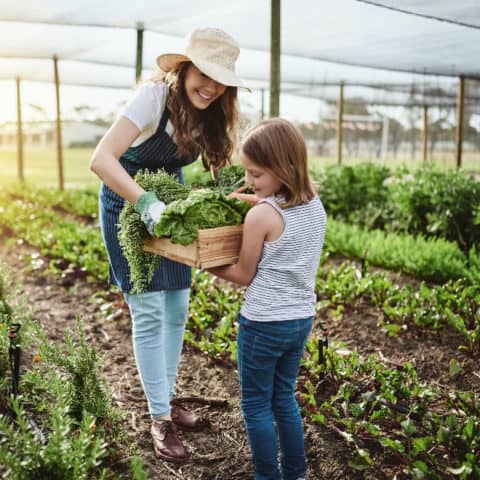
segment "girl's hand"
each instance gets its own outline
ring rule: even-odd
[[[259,197],[258,197],[254,194],[246,194],[241,192],[243,192],[249,187],[245,186],[242,186],[229,194],[227,198],[234,198],[239,200],[244,201],[252,205],[253,205],[257,204],[260,199]]]

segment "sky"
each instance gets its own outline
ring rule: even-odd
[[[60,91],[60,100],[62,119],[75,118],[75,107],[86,105],[91,107],[89,114],[94,117],[107,117],[116,114],[131,94],[130,90],[87,87],[63,86]],[[54,85],[49,83],[23,81],[21,85],[22,117],[24,121],[34,120],[55,119],[56,112],[55,90]],[[288,95],[281,95],[280,108],[280,115],[290,120],[303,122],[318,121],[321,112],[324,108],[323,102],[313,99]],[[0,80],[0,87],[0,124],[9,121],[16,121],[17,117],[16,108],[16,84],[14,80]],[[258,90],[251,93],[240,91],[239,98],[241,111],[253,116],[258,115],[261,109],[261,95]],[[264,107],[268,113],[269,98],[265,94]]]

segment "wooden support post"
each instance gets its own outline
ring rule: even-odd
[[[17,106],[17,157],[18,175],[18,179],[22,184],[24,181],[24,166],[23,143],[23,128],[22,123],[21,100],[21,81],[18,76],[16,79]]]
[[[422,133],[423,149],[423,162],[427,162],[428,158],[428,125],[428,106],[424,104],[423,109],[423,129]]]
[[[382,126],[382,130],[381,145],[380,157],[384,160],[387,158],[388,154],[388,149],[389,129],[389,125],[390,121],[388,116],[383,116]]]
[[[265,89],[262,88],[261,91],[261,119],[262,121],[265,117]]]
[[[137,32],[136,55],[136,68],[135,81],[138,85],[141,79],[143,63],[143,40],[144,26],[141,22],[137,24]]]
[[[459,169],[462,165],[462,153],[463,133],[464,111],[465,82],[465,78],[461,76],[459,78],[458,96],[457,99],[457,117],[456,140],[456,165]]]
[[[280,42],[281,26],[281,0],[271,0],[271,46],[270,69],[270,117],[275,117],[279,116],[280,77],[280,58],[281,46]]]
[[[58,186],[60,191],[64,191],[64,184],[63,161],[62,140],[61,119],[60,98],[59,83],[58,63],[58,59],[55,54],[53,58],[54,64],[55,92],[56,94],[56,134],[57,154],[58,176]]]
[[[338,102],[338,109],[337,132],[337,164],[339,167],[342,163],[342,154],[343,120],[344,98],[344,84],[342,81],[340,84],[340,88]]]

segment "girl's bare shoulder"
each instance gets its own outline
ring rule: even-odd
[[[266,202],[261,202],[252,207],[247,214],[245,219],[245,223],[256,227],[265,232],[274,230],[277,231],[280,226],[283,231],[284,222],[281,215],[273,206]]]
[[[271,216],[275,213],[275,209],[269,203],[265,202],[259,202],[251,207],[247,214],[246,218],[249,218],[255,220],[263,220]]]

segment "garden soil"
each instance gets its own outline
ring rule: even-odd
[[[190,460],[180,465],[165,462],[155,457],[150,439],[147,407],[135,366],[131,342],[129,314],[120,294],[105,293],[107,287],[93,285],[77,275],[60,277],[46,274],[40,257],[36,259],[37,269],[28,268],[26,259],[35,251],[26,245],[7,246],[4,237],[0,251],[0,261],[8,266],[14,278],[23,284],[23,293],[35,311],[34,317],[47,331],[52,340],[61,341],[66,329],[76,330],[76,317],[81,316],[89,343],[103,354],[102,372],[112,392],[114,406],[125,414],[124,426],[134,446],[133,451],[143,458],[150,479],[167,480],[177,479],[194,480],[240,480],[253,478],[248,446],[239,406],[239,390],[236,371],[232,366],[219,364],[185,344],[180,366],[177,391],[177,397],[199,397],[221,402],[188,403],[188,407],[211,421],[211,427],[202,432],[193,433],[183,432],[182,437],[190,453]],[[326,314],[317,322],[313,334],[320,334],[320,321],[328,330],[330,339],[344,342],[346,349],[356,350],[365,355],[374,353],[389,367],[401,366],[407,361],[413,362],[421,380],[448,387],[480,392],[480,379],[477,361],[458,350],[460,340],[449,333],[438,334],[430,331],[406,330],[396,337],[388,337],[379,326],[380,313],[372,308],[359,304],[354,310],[345,312],[342,319],[338,320]],[[377,458],[379,468],[365,472],[357,472],[348,466],[352,456],[347,444],[334,432],[306,421],[306,445],[309,465],[308,476],[309,480],[380,479],[393,478],[393,469],[399,471],[392,458]],[[462,365],[462,371],[452,379],[449,375],[448,364],[455,357]],[[130,452],[124,451],[122,459],[125,463],[124,478],[130,478],[127,466]],[[33,352],[24,356],[24,367],[33,361]],[[99,292],[104,292],[105,296],[99,300]],[[399,474],[396,479],[406,478]]]

